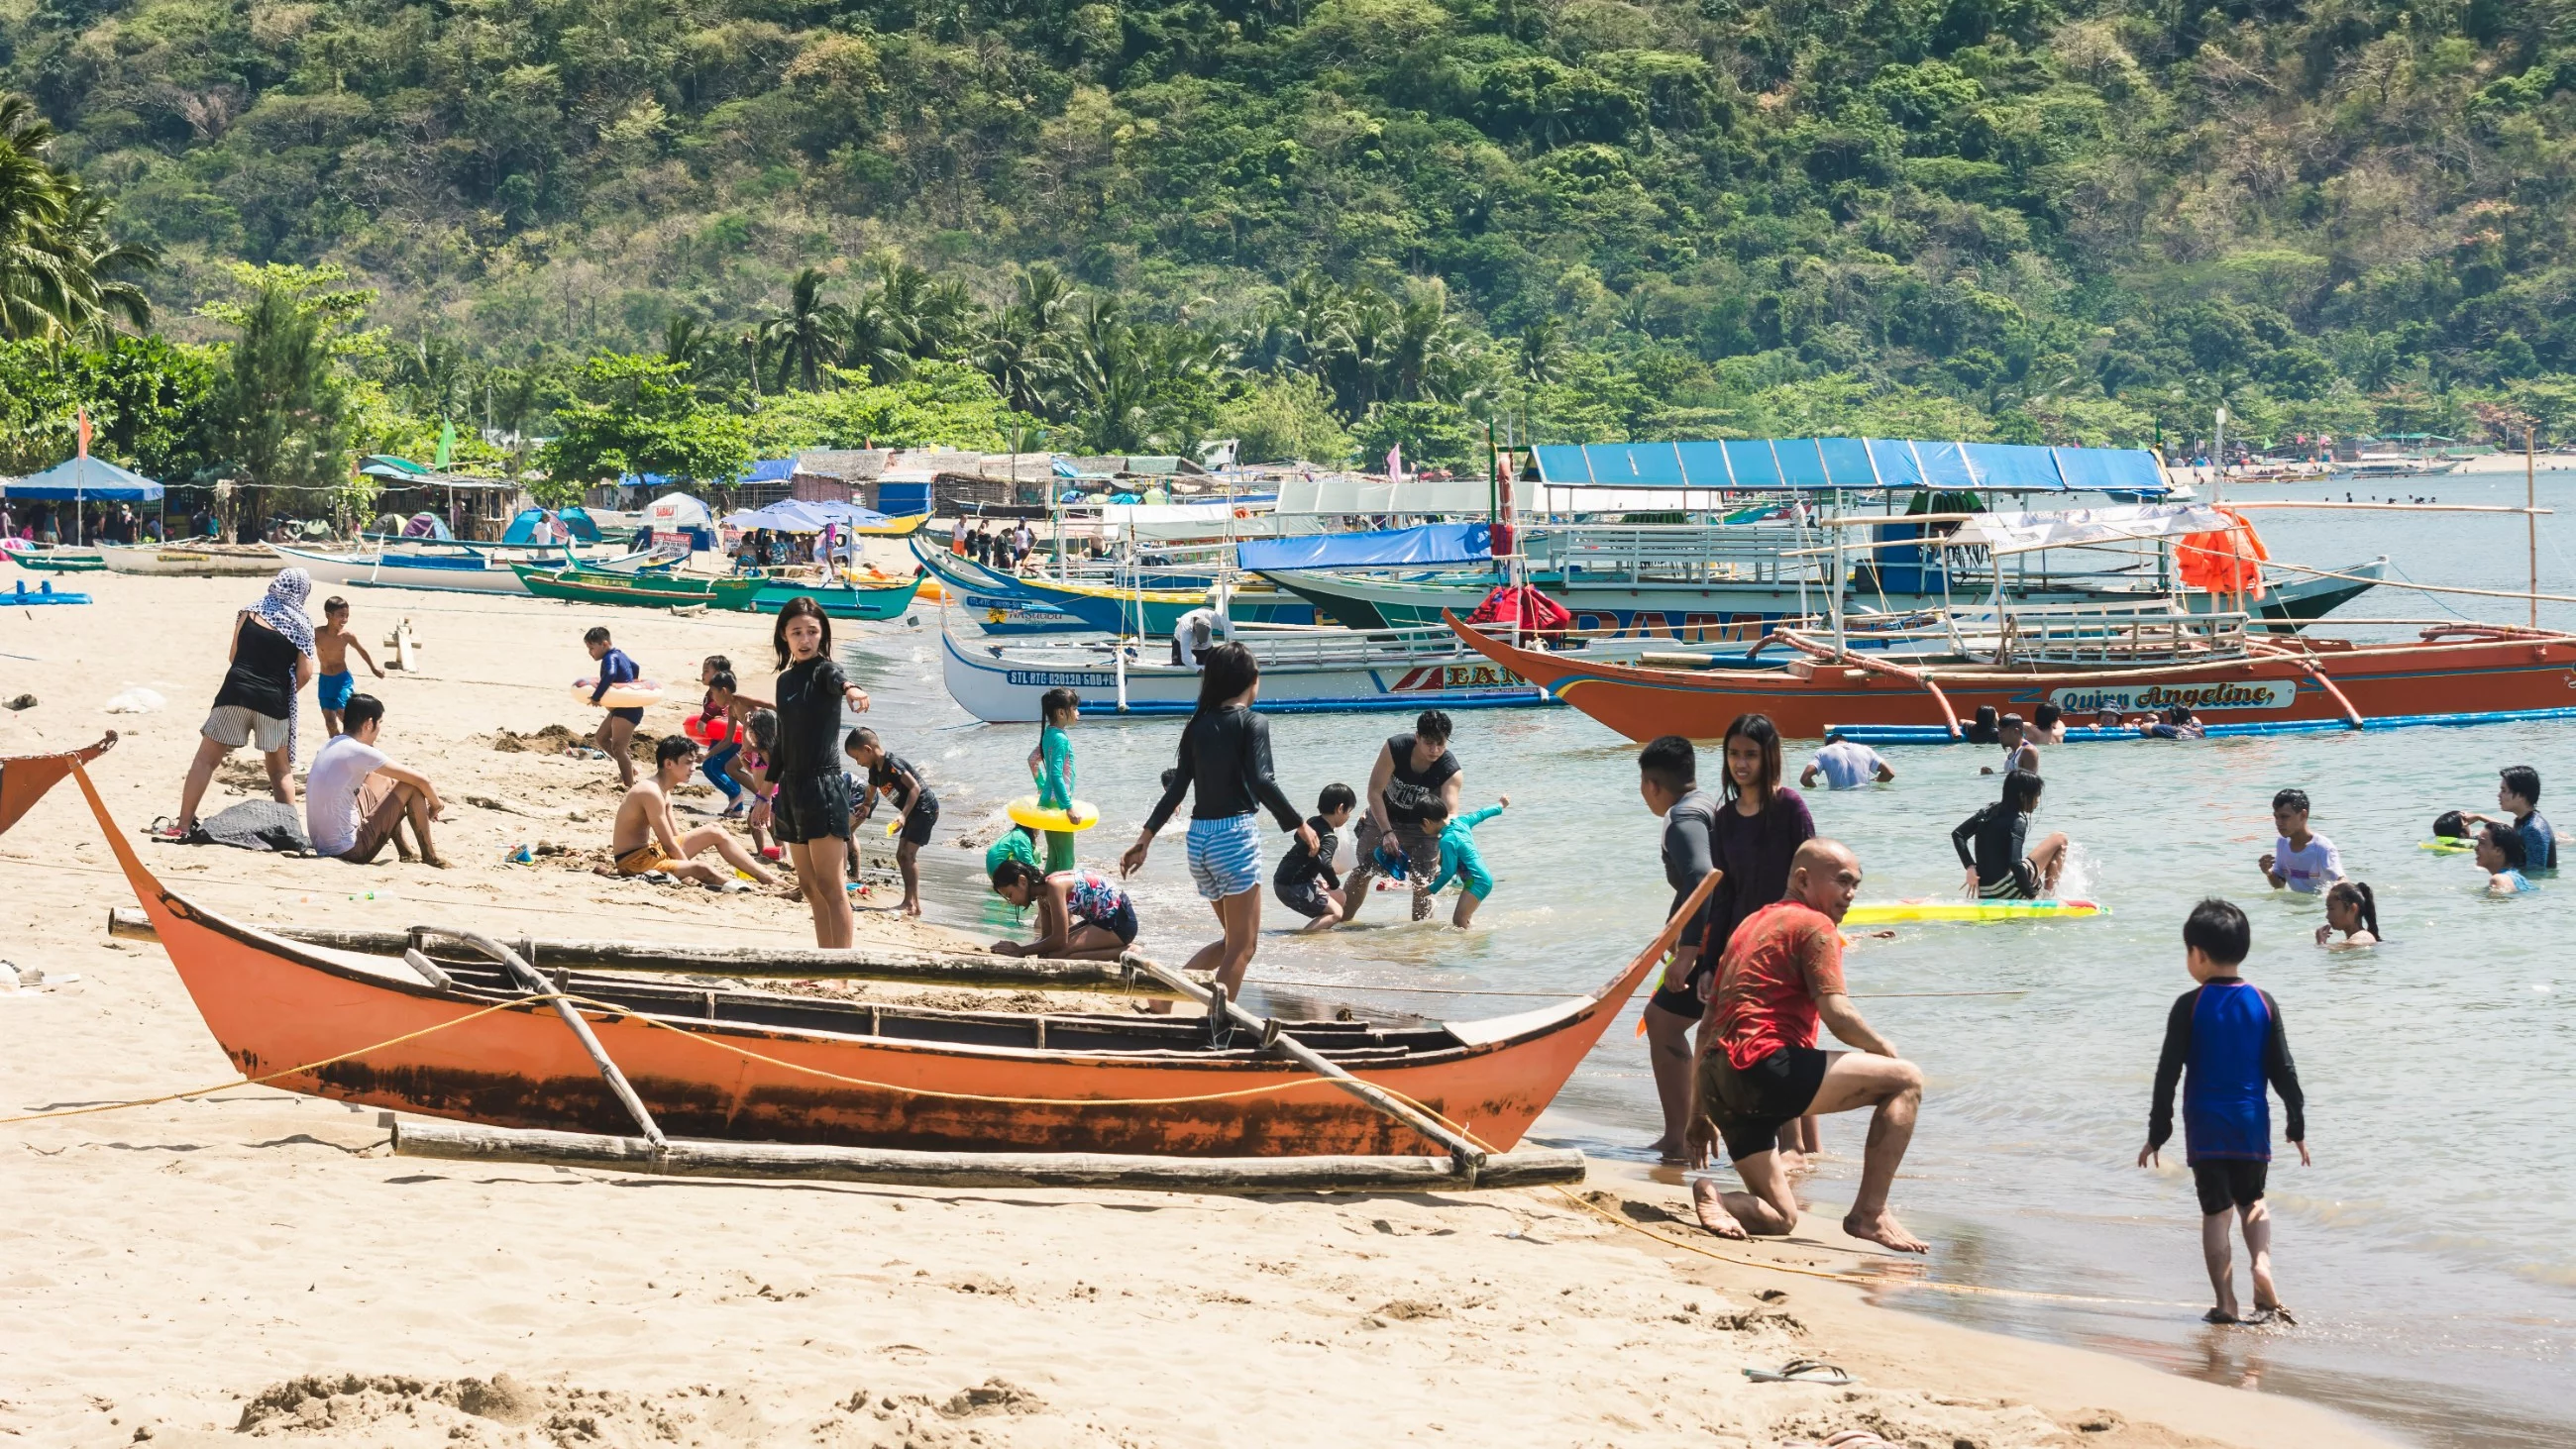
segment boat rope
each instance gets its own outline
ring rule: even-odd
[[[2320,569],[2273,559],[2269,566],[2318,577],[2371,584],[2383,587],[2409,589],[2429,594],[2443,594],[2543,602],[2576,603],[2576,596],[2537,593],[2532,591],[2497,590],[2421,584],[2408,580],[2392,583],[2385,579],[2338,571]]]
[[[195,1098],[243,1086],[264,1085],[283,1077],[304,1073],[440,1032],[491,1014],[527,1004],[573,999],[550,993],[524,996],[488,1006],[451,1020],[327,1058],[254,1077],[242,1076],[219,1084],[147,1098],[99,1104],[0,1118],[0,1126],[96,1114]]]
[[[1347,982],[1276,980],[1255,978],[1245,984],[1267,988],[1295,988],[1346,991],[1362,991],[1478,997],[1497,997],[1566,1000],[1581,998],[1585,993],[1570,991],[1538,991],[1452,988]],[[1965,991],[1869,993],[1850,993],[1852,999],[2015,996],[2027,994],[2035,988]]]

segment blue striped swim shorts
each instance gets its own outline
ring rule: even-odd
[[[1187,830],[1186,853],[1188,868],[1199,893],[1212,902],[1259,888],[1262,864],[1257,815],[1249,812],[1219,819],[1192,819]]]

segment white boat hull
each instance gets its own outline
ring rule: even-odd
[[[1087,715],[1184,716],[1196,707],[1200,676],[1194,668],[1129,657],[1122,670],[1105,644],[1098,647],[966,645],[943,631],[943,677],[953,699],[979,720],[996,723],[1039,723],[1041,698],[1053,687],[1074,689]],[[1555,702],[1544,692],[1471,651],[1370,664],[1365,662],[1264,662],[1260,706],[1267,713],[1338,712],[1532,706]]]
[[[281,565],[267,553],[192,548],[185,544],[101,546],[98,551],[110,572],[168,576],[272,576]]]
[[[327,554],[278,545],[270,545],[281,561],[306,568],[317,584],[335,587],[385,587],[421,590],[528,596],[524,584],[506,564],[488,563],[477,569],[425,563],[401,554]]]

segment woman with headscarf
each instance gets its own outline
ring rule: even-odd
[[[316,668],[312,627],[303,607],[312,581],[302,567],[280,570],[263,597],[237,615],[227,674],[201,731],[201,741],[188,773],[176,822],[155,832],[165,839],[185,840],[197,829],[197,810],[217,764],[237,749],[249,745],[264,752],[274,799],[290,805],[297,801],[292,772],[296,740],[297,694],[312,682]]]

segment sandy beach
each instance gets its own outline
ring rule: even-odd
[[[1685,1228],[1681,1190],[1612,1168],[1573,1193],[1253,1199],[1120,1193],[967,1192],[677,1180],[392,1158],[380,1113],[253,1087],[162,1105],[0,1127],[0,1433],[27,1444],[219,1444],[248,1435],[304,1444],[1339,1445],[1390,1439],[1518,1445],[1780,1445],[1861,1427],[1908,1446],[2263,1446],[2385,1443],[2358,1423],[2292,1400],[2177,1378],[2113,1357],[1981,1334],[1874,1306],[1839,1274],[1863,1262],[1821,1201],[1798,1238],[1744,1249]],[[797,902],[594,876],[618,790],[607,762],[495,746],[496,737],[593,723],[565,687],[587,668],[580,631],[599,621],[671,691],[643,728],[676,730],[702,654],[726,652],[753,689],[766,679],[769,620],[575,608],[527,599],[349,590],[370,647],[407,615],[424,645],[420,673],[359,682],[389,707],[381,746],[455,802],[437,837],[453,868],[292,859],[213,847],[143,847],[168,884],[252,921],[401,927],[417,920],[670,941],[811,942]],[[185,1092],[233,1077],[157,946],[106,938],[107,911],[134,902],[75,789],[61,788],[0,841],[1,956],[59,982],[0,997],[0,1117]],[[258,582],[108,576],[72,580],[96,605],[0,611],[0,700],[34,693],[36,706],[0,715],[0,755],[56,751],[124,732],[94,773],[123,830],[175,813],[181,777],[222,672],[232,612],[257,596]],[[1852,1387],[1748,1383],[1744,1368],[1826,1358],[1855,1375]],[[263,792],[247,751],[224,769],[203,813]],[[864,910],[861,942],[963,937]],[[109,698],[139,685],[167,701],[142,715],[104,714]],[[944,819],[932,855],[969,860],[951,842],[982,822]],[[573,848],[528,866],[503,862],[520,843]],[[306,756],[322,733],[306,695]]]

